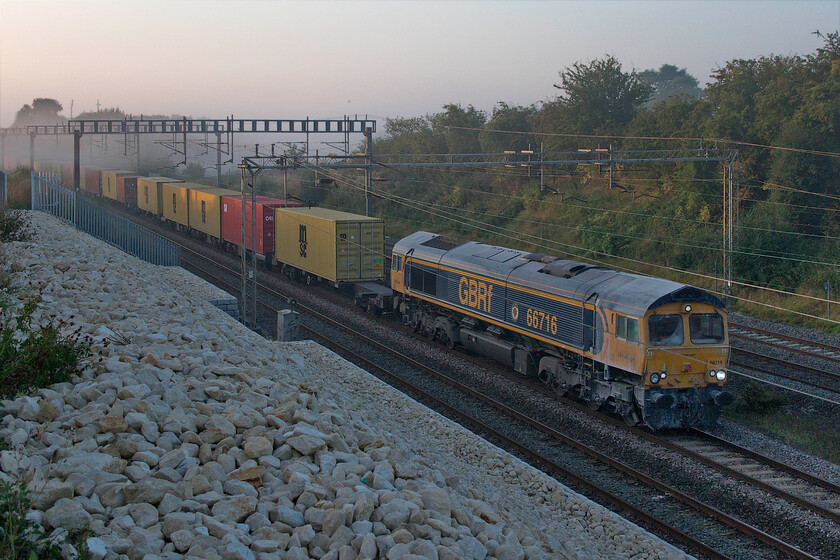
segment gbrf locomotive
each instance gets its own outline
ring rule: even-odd
[[[589,403],[592,408],[605,408],[621,415],[629,425],[643,423],[654,429],[710,426],[734,396],[723,390],[729,353],[726,317],[723,303],[712,294],[687,285],[533,253],[472,242],[461,243],[429,232],[417,232],[395,243],[392,258],[391,284],[402,319],[416,330],[499,361],[526,376],[537,376],[560,394],[571,393]]]

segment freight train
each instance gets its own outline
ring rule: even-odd
[[[324,281],[351,294],[361,307],[398,316],[408,326],[448,345],[493,358],[524,376],[538,378],[559,394],[570,395],[587,402],[591,408],[613,412],[632,425],[643,424],[653,429],[712,426],[734,395],[724,389],[730,348],[724,304],[714,295],[689,285],[627,273],[543,254],[456,240],[428,232],[416,232],[385,247],[384,220],[320,208],[304,208],[293,202],[258,196],[258,239],[251,239],[250,204],[246,209],[246,247],[268,266],[307,283]],[[84,190],[150,214],[216,245],[241,252],[241,193],[160,177],[140,177],[124,171],[102,171],[99,177],[85,169]],[[61,177],[64,170],[55,164],[47,170]]]

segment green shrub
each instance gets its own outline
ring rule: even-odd
[[[0,242],[25,241],[30,239],[32,235],[28,218],[23,212],[10,209],[0,206]]]
[[[774,389],[756,381],[750,381],[743,390],[738,401],[737,407],[740,411],[761,414],[769,414],[777,411],[785,404],[786,400],[784,396]]]
[[[90,352],[91,339],[77,329],[68,335],[61,334],[68,329],[65,321],[57,321],[53,318],[47,325],[39,328],[32,326],[32,316],[37,307],[39,298],[25,302],[20,312],[16,314],[10,309],[0,310],[0,398],[10,398],[50,384],[69,381],[71,375],[79,370],[81,362]]]
[[[0,480],[0,558],[7,560],[60,560],[64,558],[59,543],[55,542],[42,532],[38,525],[26,519],[26,514],[30,511],[31,505],[25,485],[21,483],[11,483]],[[90,530],[72,531],[65,540],[76,549],[76,560],[90,560],[92,556],[85,542]]]
[[[30,508],[30,503],[24,483],[11,483],[0,481],[0,557],[11,560],[35,560],[60,558],[60,547],[49,540],[47,536],[40,532],[37,524],[27,521],[25,517]]]

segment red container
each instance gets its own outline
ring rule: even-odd
[[[137,182],[138,176],[121,176],[117,175],[116,180],[117,200],[130,208],[137,208]]]
[[[61,184],[68,188],[74,188],[74,163],[60,163],[61,177]]]
[[[89,168],[83,168],[82,172],[84,173],[85,177],[84,190],[85,190],[99,196],[101,195],[101,173],[99,169]]]
[[[273,254],[274,250],[274,208],[283,207],[301,207],[300,202],[286,201],[266,196],[257,195],[256,198],[257,236],[255,252],[260,255]],[[241,198],[237,196],[222,196],[222,238],[227,242],[237,246],[241,245],[242,234],[241,227]],[[248,249],[254,250],[254,242],[251,234],[252,230],[251,217],[252,208],[250,203],[246,203],[246,245]]]

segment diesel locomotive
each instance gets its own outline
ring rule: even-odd
[[[390,283],[395,295],[395,306],[405,323],[454,347],[458,345],[506,364],[523,375],[537,377],[560,394],[571,394],[587,402],[592,409],[604,408],[620,415],[630,425],[643,423],[653,429],[701,427],[713,424],[734,395],[723,389],[730,350],[724,304],[710,293],[685,284],[613,270],[538,253],[532,253],[474,242],[459,242],[434,233],[417,232],[398,241],[393,248]]]

